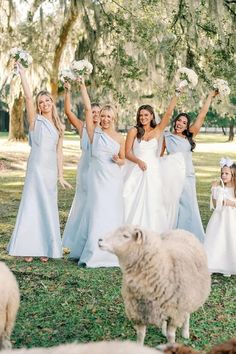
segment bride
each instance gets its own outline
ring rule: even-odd
[[[184,160],[182,154],[171,155],[171,159],[159,158],[162,142],[162,134],[169,122],[177,102],[176,94],[171,100],[167,110],[159,124],[156,123],[154,111],[150,105],[144,105],[140,106],[137,112],[137,125],[128,132],[125,148],[125,153],[126,157],[129,161],[124,168],[124,207],[125,223],[139,225],[160,233],[172,228],[176,217],[173,205],[177,205],[178,199],[181,193],[185,170]]]

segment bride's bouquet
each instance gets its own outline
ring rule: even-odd
[[[75,75],[78,79],[87,75],[91,74],[93,70],[93,65],[88,61],[84,59],[84,60],[75,61],[75,59],[72,63],[70,67],[70,68]]]
[[[20,48],[15,47],[10,50],[10,58],[14,59],[19,62],[20,62],[23,67],[28,68],[30,64],[31,64],[33,60],[30,54],[26,51]]]
[[[224,97],[224,96],[228,96],[230,93],[230,89],[228,85],[228,82],[222,79],[216,79],[213,84],[213,89],[219,93],[219,96]]]
[[[176,78],[176,91],[178,92],[183,88],[187,86],[191,89],[192,89],[197,85],[198,81],[198,77],[196,73],[191,69],[185,67],[181,67],[183,68],[178,69],[176,75],[175,80]]]
[[[71,69],[62,69],[60,72],[60,81],[64,84],[66,81],[70,83],[71,84],[75,83],[76,81],[76,77]]]

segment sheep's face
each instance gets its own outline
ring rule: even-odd
[[[119,228],[115,231],[106,235],[104,238],[99,239],[98,244],[101,249],[104,250],[108,251],[117,255],[117,256],[126,254],[131,250],[143,243],[145,239],[145,233],[139,228],[134,226],[128,225],[127,226],[123,226]]]

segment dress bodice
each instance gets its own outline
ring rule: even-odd
[[[35,120],[35,125],[33,130],[29,132],[29,143],[32,148],[38,147],[42,148],[46,150],[56,150],[59,136],[59,134],[55,126],[47,119],[40,115],[37,115],[36,119]]]
[[[188,140],[175,134],[169,133],[171,132],[166,132],[165,135],[165,141],[167,153],[170,154],[180,152],[183,154],[185,162],[186,168],[186,176],[190,176],[195,174],[192,158],[191,146]]]
[[[215,187],[212,187],[212,195],[213,199],[219,200],[218,199],[222,198],[222,200],[225,199],[229,199],[233,201],[236,201],[236,199],[234,195],[234,189],[231,187],[226,187],[219,186]]]
[[[92,158],[94,158],[105,161],[112,161],[112,158],[114,154],[118,154],[120,149],[120,144],[112,138],[100,128],[96,128],[95,131],[92,146]]]
[[[136,138],[134,141],[133,147],[133,151],[136,157],[137,157],[145,161],[149,161],[157,158],[158,156],[158,140],[155,138],[151,139],[147,141],[143,140],[140,141]]]

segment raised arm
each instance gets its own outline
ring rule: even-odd
[[[193,133],[193,136],[197,135],[204,122],[204,120],[208,111],[213,98],[218,94],[216,91],[211,91],[213,92],[210,92],[207,98],[198,115],[195,122],[191,125],[189,130]]]
[[[64,109],[65,113],[69,120],[72,125],[76,128],[79,133],[80,136],[82,136],[83,122],[73,113],[71,109],[70,90],[70,85],[67,81],[64,85],[65,90],[64,101]]]
[[[135,139],[137,135],[137,129],[135,128],[131,128],[133,129],[130,129],[127,135],[127,136],[125,144],[125,157],[129,160],[137,164],[142,170],[146,170],[147,166],[145,162],[137,158],[133,152],[133,144]]]
[[[81,95],[83,100],[85,110],[86,126],[87,132],[91,143],[93,140],[94,131],[95,127],[93,121],[91,105],[90,99],[85,84],[83,79],[80,86],[81,91]]]
[[[162,118],[160,123],[157,126],[157,128],[161,134],[169,123],[170,119],[171,118],[175,107],[177,103],[177,95],[173,96],[169,104],[165,113]]]
[[[26,108],[28,121],[29,123],[29,130],[33,130],[34,129],[34,125],[36,114],[32,93],[29,87],[24,68],[23,67],[19,62],[16,62],[14,66],[18,68],[21,79],[23,89],[25,97]]]

